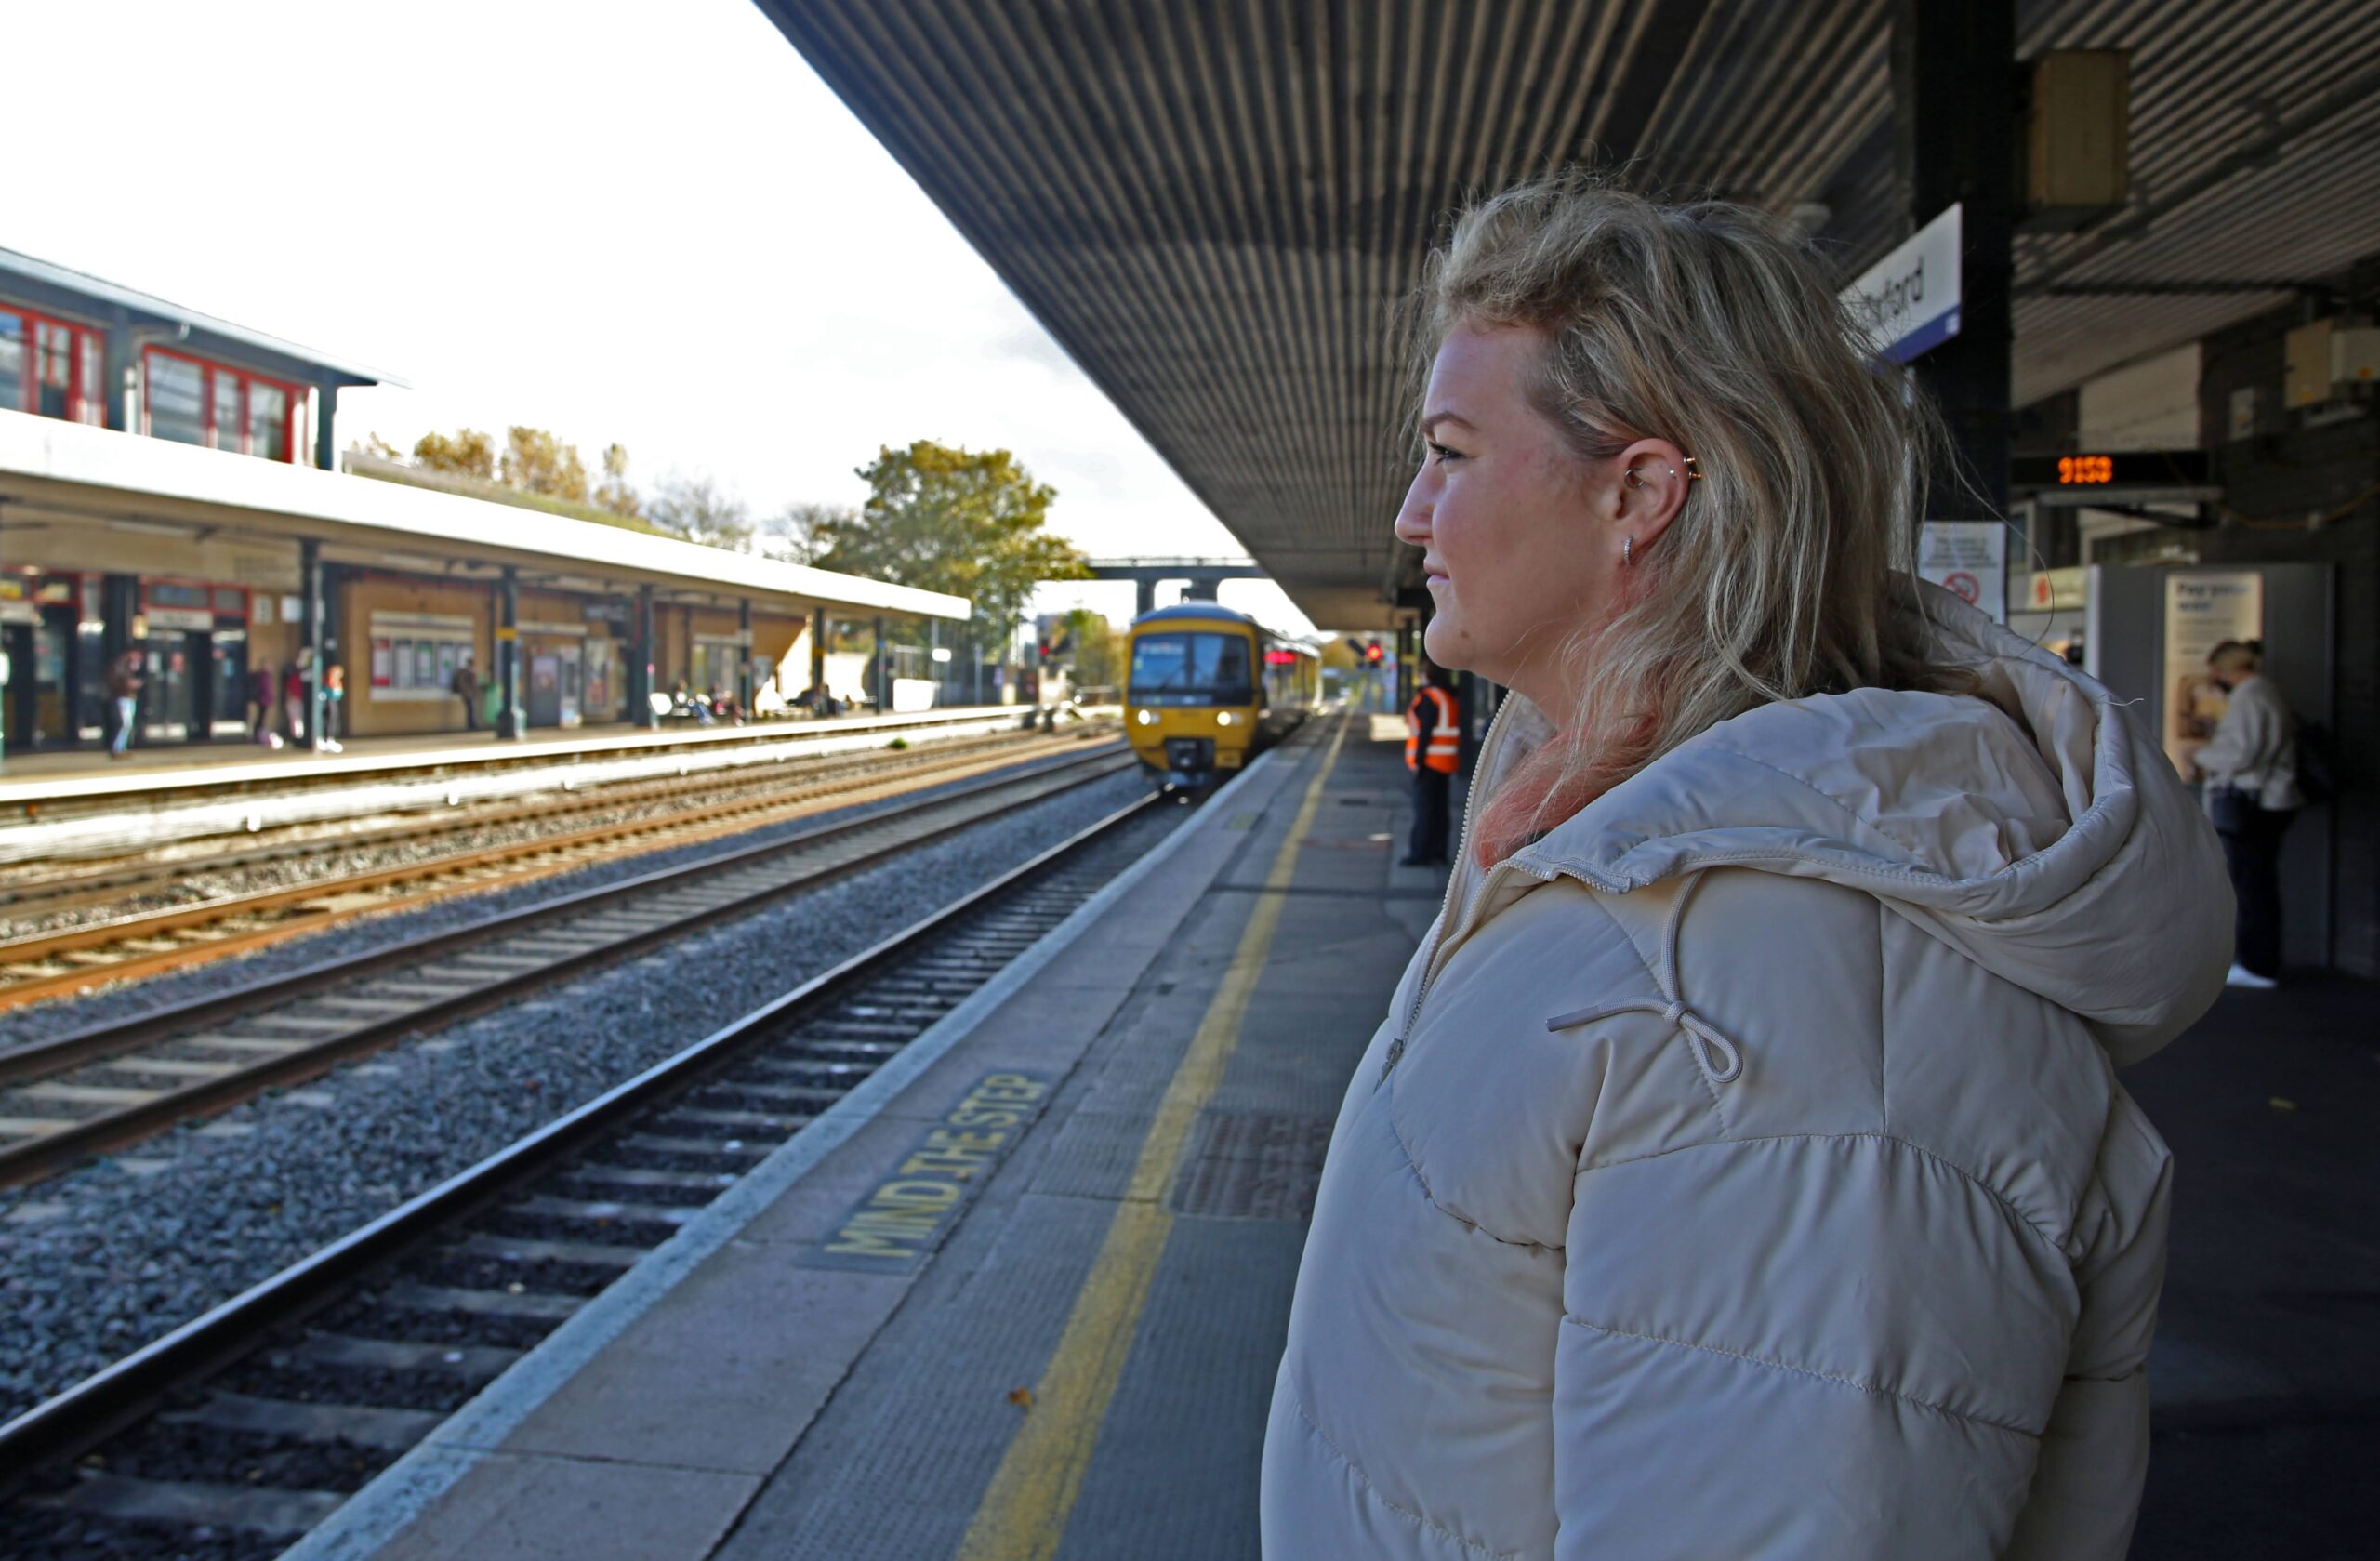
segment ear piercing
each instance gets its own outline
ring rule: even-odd
[[[1633,539],[1632,536],[1623,537],[1623,567],[1633,567]]]
[[[1692,454],[1686,454],[1682,456],[1685,479],[1689,482],[1700,481],[1703,477],[1697,459]],[[1642,488],[1646,485],[1638,469],[1631,467],[1624,474],[1627,486]],[[1673,467],[1671,470],[1673,476],[1680,475],[1679,469]]]

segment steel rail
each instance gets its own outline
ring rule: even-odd
[[[446,835],[668,801],[675,797],[783,784],[819,787],[850,774],[892,777],[940,768],[1005,747],[1025,746],[1040,734],[1019,732],[942,740],[889,759],[884,748],[821,755],[788,751],[757,762],[664,776],[587,782],[563,774],[552,791],[525,794],[529,800],[492,799],[449,804],[427,818],[418,808],[381,810],[402,815],[392,824],[337,832],[338,820],[310,820],[226,831],[243,838],[317,833],[206,854],[202,865],[211,873],[275,864],[329,850],[370,849]],[[211,838],[194,835],[155,846],[90,857],[45,878],[0,868],[0,919],[23,919],[140,889],[190,868],[188,859],[137,860]]]
[[[738,796],[702,807],[630,819],[415,862],[144,912],[0,942],[0,969],[50,963],[80,954],[191,933],[246,918],[286,912],[270,924],[124,954],[53,973],[11,978],[0,973],[0,1009],[45,999],[106,980],[125,979],[202,962],[390,908],[395,905],[353,905],[335,909],[313,903],[464,874],[507,863],[530,863],[510,877],[522,880],[583,865],[580,861],[536,866],[536,859],[576,852],[607,854],[613,843],[641,837],[681,834],[741,818],[729,827],[762,827],[769,814],[796,815],[835,797],[940,774],[980,770],[1002,762],[997,756],[976,753],[883,775],[858,775],[804,783],[777,797]],[[447,892],[481,892],[496,884],[458,884]],[[651,841],[645,849],[667,849],[681,841]],[[432,890],[418,897],[443,897]]]
[[[1154,794],[1132,803],[639,1074],[0,1426],[0,1492],[12,1488],[36,1466],[70,1462],[145,1415],[159,1398],[240,1358],[274,1329],[315,1313],[365,1272],[415,1248],[440,1230],[481,1212],[528,1179],[585,1148],[625,1121],[750,1052],[930,942],[954,922],[1008,895],[1161,800]]]

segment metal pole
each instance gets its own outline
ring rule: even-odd
[[[826,649],[828,623],[826,609],[821,605],[813,609],[811,642],[810,685],[822,704],[826,695],[825,667]]]
[[[1901,179],[1912,231],[1956,203],[1963,205],[1959,335],[1915,361],[1916,380],[1935,400],[1949,426],[1958,473],[1937,473],[1926,519],[1999,518],[2007,511],[2007,456],[2013,345],[2013,228],[2016,213],[2017,70],[2015,0],[1897,0],[1892,21],[1891,60]]]
[[[520,665],[518,632],[518,583],[515,566],[506,565],[503,570],[499,591],[499,622],[496,632],[499,704],[495,734],[498,740],[517,740],[523,735],[524,713],[521,708]]]
[[[754,690],[752,672],[752,606],[749,597],[739,600],[739,668],[737,692],[739,715],[746,720],[750,719]]]
[[[324,600],[319,544],[315,539],[301,540],[301,587],[303,597],[303,642],[305,650],[306,735],[311,750],[322,752],[325,739],[323,728],[324,647]]]
[[[886,618],[879,614],[874,621],[873,688],[870,693],[876,711],[880,714],[886,712],[890,707],[886,635]]]
[[[634,679],[631,724],[644,730],[657,729],[659,718],[653,705],[656,669],[654,593],[651,584],[639,586],[633,610],[635,614],[632,648]]]

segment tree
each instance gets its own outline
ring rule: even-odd
[[[763,556],[796,564],[813,564],[827,550],[833,540],[857,523],[858,511],[849,507],[796,501],[759,523],[754,549]]]
[[[1104,616],[1087,608],[1075,608],[1065,614],[1065,630],[1073,649],[1074,681],[1079,686],[1099,687],[1118,685],[1124,681],[1126,635],[1117,630]]]
[[[496,455],[490,435],[464,427],[452,436],[436,433],[425,434],[414,447],[414,462],[424,469],[452,472],[493,482],[496,477]]]
[[[653,524],[683,539],[719,548],[749,549],[755,531],[744,503],[721,488],[707,473],[691,477],[673,472],[661,479],[644,517]]]
[[[403,454],[375,431],[368,434],[362,443],[353,447],[356,453],[377,460],[390,462],[403,462]]]
[[[588,474],[577,450],[548,430],[515,425],[508,430],[508,443],[500,463],[500,481],[514,488],[577,503],[588,500]]]
[[[627,520],[641,519],[641,505],[639,496],[627,481],[628,455],[623,444],[613,443],[606,447],[602,459],[604,481],[594,496],[594,501],[600,508]]]
[[[869,484],[869,496],[857,515],[827,525],[819,534],[818,566],[967,598],[973,603],[983,642],[1001,645],[1019,622],[1038,582],[1090,577],[1084,556],[1064,539],[1045,530],[1054,489],[1036,482],[1009,451],[973,452],[920,440],[902,449],[885,448],[857,474]]]

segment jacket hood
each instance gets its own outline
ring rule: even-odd
[[[1729,866],[1824,880],[1867,892],[1982,967],[2084,1018],[2118,1065],[2148,1056],[2197,1019],[2220,993],[2231,952],[2233,903],[2216,837],[2158,747],[2106,687],[1930,586],[1924,598],[1946,657],[1966,664],[1980,681],[1975,696],[1869,689],[1767,705],[1719,724],[1670,752],[1516,854],[1514,864],[1541,877],[1563,872],[1608,892],[1625,892],[1704,867]],[[1480,797],[1551,727],[1518,696],[1514,730]]]

